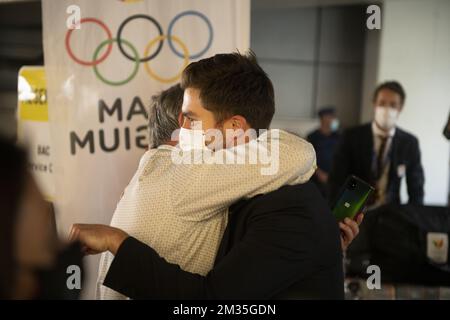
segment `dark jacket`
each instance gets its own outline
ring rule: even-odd
[[[331,172],[329,177],[330,195],[330,200],[334,200],[347,177],[352,174],[372,184],[375,182],[372,166],[372,162],[375,156],[371,123],[355,127],[348,130],[343,134],[335,153]],[[403,170],[406,178],[407,188],[410,204],[423,204],[424,192],[424,174],[421,162],[421,156],[418,139],[414,136],[397,127],[392,141],[390,153],[390,167],[388,183],[386,193],[387,199],[387,203],[400,204],[400,189]]]
[[[141,299],[256,299],[283,298],[336,299],[342,299],[344,295],[342,256],[338,226],[324,200],[313,183],[291,186],[285,186],[271,193],[257,196],[247,201],[242,201],[230,208],[230,218],[217,255],[214,268],[205,277],[184,271],[177,265],[168,263],[151,248],[131,237],[125,240],[119,249],[111,265],[105,280],[104,285],[132,298]]]

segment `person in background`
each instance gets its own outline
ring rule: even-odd
[[[339,139],[340,135],[338,131],[339,127],[339,121],[336,115],[336,109],[332,106],[328,106],[320,109],[318,113],[320,123],[320,127],[312,132],[307,136],[307,140],[312,144],[316,152],[317,162],[318,167],[312,180],[315,182],[324,197],[328,198],[328,176],[331,169],[334,151]]]
[[[0,199],[0,299],[77,299],[81,290],[69,290],[66,285],[67,275],[66,271],[68,266],[75,265],[81,266],[81,259],[80,248],[78,244],[60,249],[56,236],[55,226],[50,204],[44,200],[35,181],[27,169],[27,158],[25,152],[7,141],[0,138]]]
[[[424,191],[424,173],[421,162],[421,154],[418,139],[411,134],[397,127],[398,118],[403,109],[406,95],[402,85],[395,81],[389,81],[381,84],[375,89],[373,97],[374,117],[373,122],[349,129],[342,136],[336,151],[329,179],[331,200],[335,197],[348,175],[355,175],[373,185],[376,189],[373,197],[368,204],[368,208],[373,208],[385,204],[400,204],[400,188],[402,178],[406,177],[407,188],[410,204],[423,205]]]

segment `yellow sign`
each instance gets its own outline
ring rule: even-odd
[[[48,201],[52,201],[54,196],[55,191],[53,177],[53,167],[50,128],[48,120],[48,112],[46,82],[45,76],[44,67],[40,66],[24,66],[19,70],[18,85],[18,116],[17,129],[18,143],[27,149],[29,158],[28,166],[32,173],[40,189],[44,196]]]
[[[19,108],[18,112],[19,120],[24,120],[44,122],[48,122],[48,111],[47,100],[46,83],[44,69],[43,67],[24,67],[19,71],[18,88],[18,96]]]

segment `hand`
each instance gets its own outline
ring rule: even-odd
[[[88,255],[98,254],[109,250],[114,256],[122,243],[129,235],[120,229],[104,225],[88,224],[73,224],[69,236],[69,241],[78,241],[81,243],[84,253]]]
[[[364,213],[359,213],[357,217],[356,221],[353,220],[349,218],[345,218],[344,221],[338,223],[341,230],[341,246],[343,251],[346,251],[348,247],[354,239],[359,233],[359,226],[362,222],[364,217]]]
[[[323,184],[326,184],[328,181],[328,174],[324,171],[319,168],[316,171],[316,175],[318,180]]]

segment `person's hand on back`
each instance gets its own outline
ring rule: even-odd
[[[320,182],[324,184],[328,183],[328,174],[324,171],[319,168],[318,167],[315,173],[317,178]]]
[[[122,243],[129,235],[120,229],[104,225],[92,224],[73,224],[69,236],[69,241],[79,241],[83,248],[84,254],[98,254],[109,250],[114,256]]]
[[[127,233],[120,229],[104,225],[88,224],[74,224],[70,232],[69,239],[71,241],[79,241],[82,245],[85,254],[97,254],[108,251],[115,255],[122,242],[129,236]],[[360,213],[357,217],[356,221],[348,218],[338,224],[341,230],[341,247],[344,252],[359,233],[359,226],[363,220],[364,214]]]

